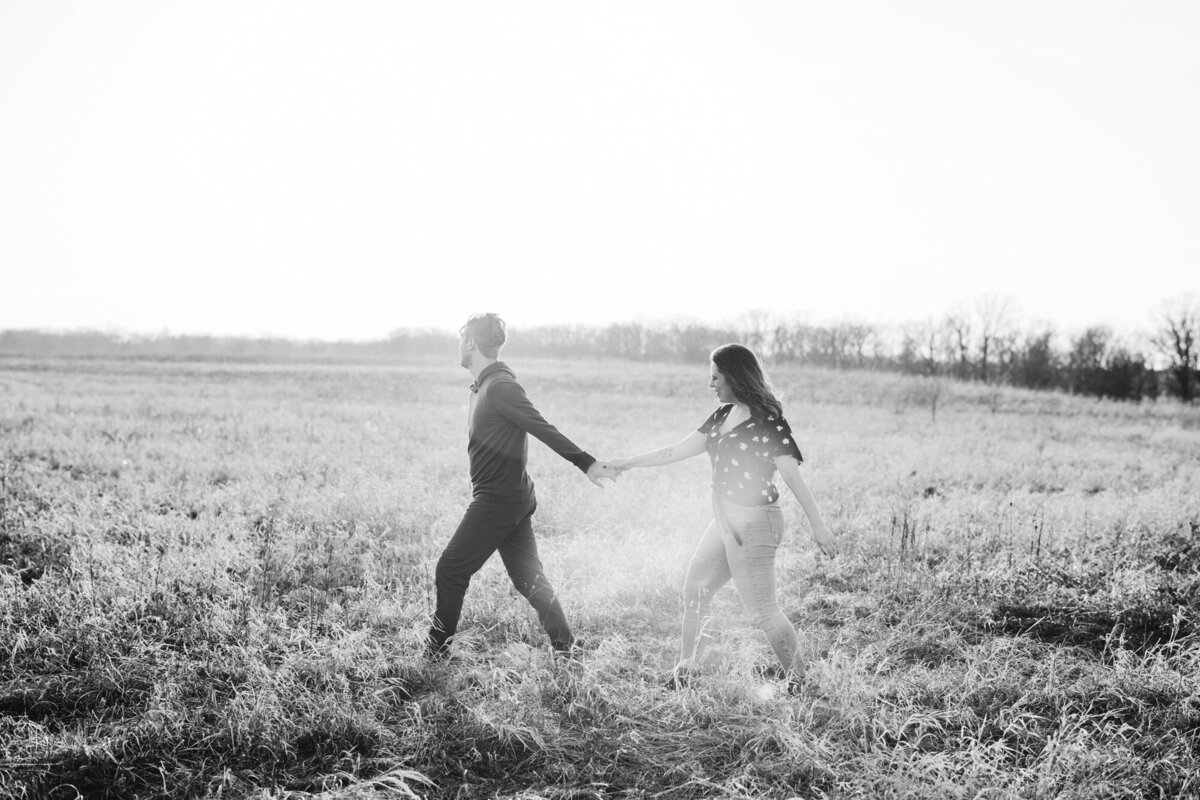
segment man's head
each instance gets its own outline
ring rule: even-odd
[[[472,353],[476,352],[486,360],[494,360],[498,358],[499,352],[506,340],[506,327],[502,318],[494,313],[478,313],[471,316],[460,330],[460,361],[463,367],[470,367]]]

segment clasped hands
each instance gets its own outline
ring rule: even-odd
[[[611,461],[597,461],[588,468],[586,475],[592,483],[602,488],[606,483],[615,483],[617,479],[628,467],[622,463],[622,458]]]

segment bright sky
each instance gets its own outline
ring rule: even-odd
[[[497,310],[514,326],[679,318],[717,322],[755,308],[817,320],[904,321],[936,316],[985,295],[1010,296],[1023,316],[1069,326],[1106,322],[1119,328],[1144,326],[1163,301],[1200,286],[1200,2],[1185,1],[709,2],[348,2],[0,0],[0,329],[25,327],[366,339],[403,327],[455,328],[474,310]]]

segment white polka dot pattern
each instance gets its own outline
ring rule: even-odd
[[[802,463],[803,457],[794,439],[790,426],[783,417],[769,416],[765,419],[751,418],[722,434],[719,429],[733,408],[732,403],[717,409],[697,430],[706,437],[705,444],[714,469],[713,489],[741,505],[761,505],[775,502],[780,494],[772,482],[776,468],[774,459],[780,456],[791,456]],[[731,474],[726,463],[738,468],[738,473]]]

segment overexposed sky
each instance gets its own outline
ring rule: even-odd
[[[1068,327],[1097,323],[1136,329],[1165,299],[1200,288],[1200,2],[999,2],[495,2],[93,1],[0,0],[0,328],[96,328],[127,331],[370,339],[401,327],[455,328],[474,310],[498,310],[512,326],[685,317],[715,323],[754,308],[816,320],[902,321],[938,315],[984,295],[1009,296],[1024,316]]]

